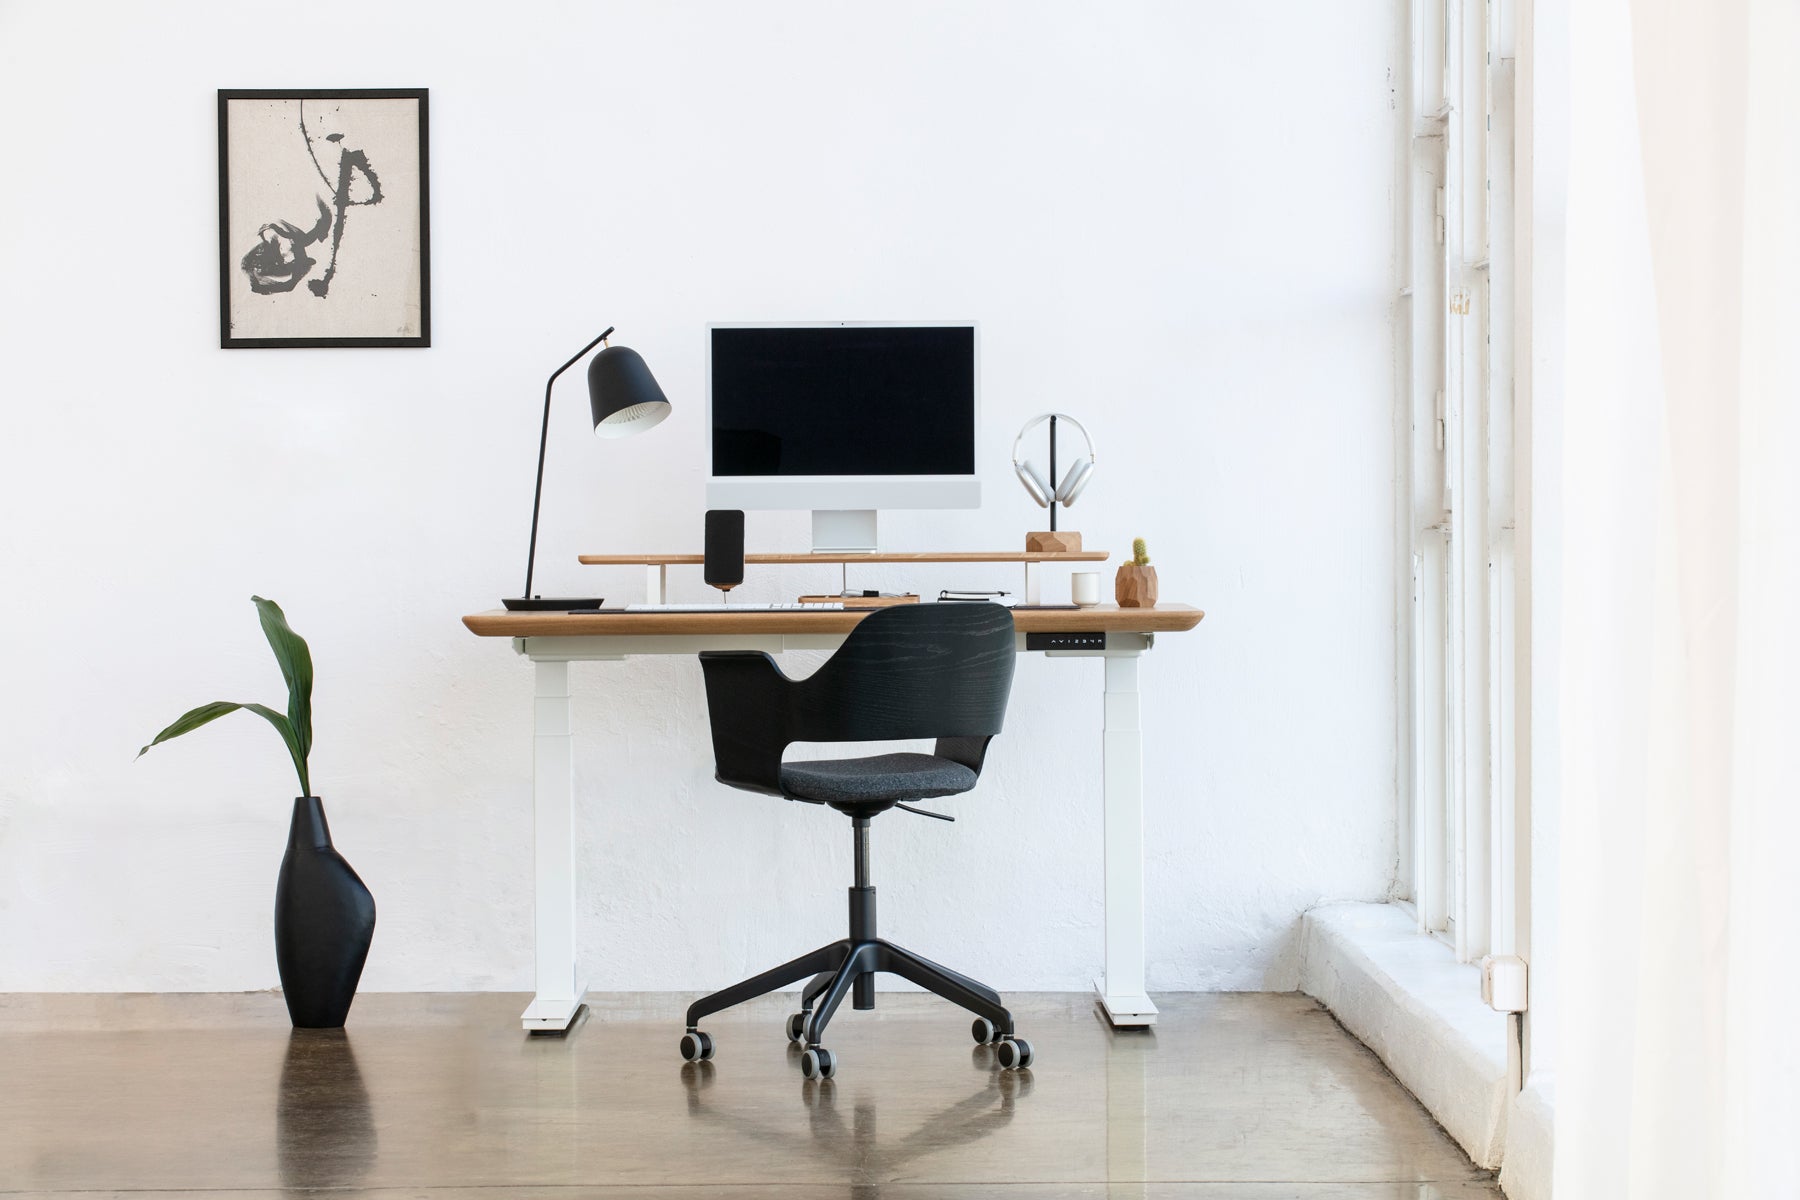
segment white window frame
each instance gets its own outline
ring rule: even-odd
[[[1515,13],[1512,0],[1405,0],[1405,72],[1395,87],[1401,149],[1397,183],[1397,361],[1400,377],[1396,447],[1402,469],[1397,507],[1400,537],[1398,679],[1402,718],[1397,731],[1399,857],[1394,895],[1412,904],[1421,931],[1444,939],[1462,962],[1517,953],[1516,709],[1514,381],[1513,110]]]

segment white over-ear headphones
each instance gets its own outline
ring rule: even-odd
[[[1054,502],[1060,502],[1065,508],[1071,506],[1091,477],[1095,464],[1094,445],[1085,428],[1073,417],[1059,413],[1044,413],[1028,421],[1015,440],[1012,453],[1012,464],[1019,479],[1033,499],[1042,507],[1048,508]],[[1020,460],[1019,449],[1024,439],[1036,426],[1052,419],[1072,426],[1079,432],[1086,446],[1086,452],[1072,463],[1059,482],[1049,482],[1033,462]]]

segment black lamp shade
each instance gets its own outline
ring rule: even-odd
[[[627,346],[606,347],[591,360],[587,373],[595,435],[604,438],[620,438],[643,432],[658,424],[668,416],[671,407],[643,358]]]

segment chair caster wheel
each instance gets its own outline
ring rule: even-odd
[[[994,1023],[985,1017],[977,1017],[972,1024],[971,1033],[975,1043],[983,1045],[993,1043],[1001,1037],[1000,1033]]]
[[[805,1024],[808,1016],[806,1012],[791,1014],[786,1023],[786,1029],[789,1040],[794,1043],[804,1043]]]
[[[715,1046],[709,1034],[697,1031],[690,1031],[684,1034],[680,1042],[680,1051],[683,1059],[689,1062],[709,1060],[713,1058]]]
[[[830,1050],[820,1047],[806,1049],[802,1057],[801,1066],[803,1076],[807,1079],[830,1079],[834,1077],[837,1063],[834,1055]]]
[[[1030,1043],[1024,1039],[1015,1037],[1003,1039],[997,1046],[996,1053],[999,1066],[1004,1070],[1029,1068],[1032,1064],[1034,1056]]]

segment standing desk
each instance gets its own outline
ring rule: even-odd
[[[870,610],[776,611],[747,609],[741,612],[694,612],[577,614],[488,611],[463,617],[464,625],[477,636],[512,639],[514,650],[534,663],[535,997],[520,1018],[526,1031],[562,1031],[575,1020],[587,988],[577,963],[573,743],[569,663],[657,655],[693,656],[704,650],[833,650]],[[1142,740],[1137,660],[1154,645],[1155,634],[1191,630],[1204,618],[1202,610],[1172,602],[1149,609],[1042,610],[1014,612],[1019,652],[1033,633],[1104,633],[1105,649],[1043,651],[1049,657],[1099,657],[1105,661],[1103,733],[1105,953],[1103,976],[1094,983],[1103,1012],[1115,1027],[1153,1026],[1158,1012],[1145,991]],[[688,556],[606,557],[603,561],[651,565],[685,561]],[[1063,555],[1009,555],[1005,561],[1054,561]],[[791,556],[799,562],[835,561],[812,556]],[[934,561],[928,556],[900,556],[899,561]]]

